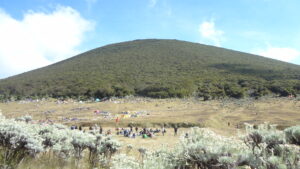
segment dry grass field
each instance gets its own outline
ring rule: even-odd
[[[190,123],[196,125],[212,128],[225,134],[235,132],[235,128],[242,128],[242,124],[246,122],[259,124],[257,123],[269,122],[284,127],[300,124],[300,101],[296,98],[269,98],[257,100],[243,99],[245,100],[218,101],[203,101],[192,98],[186,99],[159,99],[137,98],[128,98],[126,99],[118,99],[102,102],[84,103],[86,102],[76,102],[71,100],[62,102],[55,100],[31,101],[25,101],[4,103],[0,103],[0,108],[5,116],[9,118],[19,117],[25,115],[31,115],[34,120],[50,120],[56,123],[62,123],[68,125],[80,125],[89,126],[93,124],[98,124],[105,127],[115,127],[117,126],[124,127],[131,123],[147,127],[152,127],[158,124],[169,123]],[[102,112],[110,112],[106,115],[93,113],[96,109]],[[124,116],[120,112],[129,112],[129,114]],[[118,124],[115,123],[117,116],[119,120]],[[136,117],[130,117],[131,115],[134,116],[135,113]]]
[[[161,123],[192,123],[211,128],[220,129],[236,128],[237,124],[241,124],[245,122],[252,123],[261,123],[266,122],[275,123],[281,126],[288,126],[295,125],[300,123],[300,102],[298,99],[282,98],[272,98],[257,100],[246,100],[218,101],[202,101],[195,99],[155,99],[133,98],[127,99],[118,99],[111,101],[88,103],[71,101],[67,101],[58,103],[56,100],[36,101],[31,102],[27,101],[3,103],[0,103],[0,108],[3,114],[8,118],[19,117],[25,115],[31,115],[34,120],[50,120],[54,122],[70,125],[75,124],[101,124],[102,126],[115,127],[116,125],[115,120],[118,116],[120,120],[118,126],[126,126],[130,123],[136,123],[141,125],[150,126]],[[95,114],[94,110],[109,112],[109,115]],[[121,115],[120,112],[129,112],[128,116]],[[137,117],[127,117],[132,114],[138,114]]]

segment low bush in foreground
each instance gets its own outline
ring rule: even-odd
[[[119,143],[111,138],[98,134],[86,133],[76,130],[71,130],[63,125],[48,125],[32,124],[26,121],[26,117],[24,122],[21,117],[16,120],[10,119],[6,119],[1,115],[0,122],[0,168],[15,168],[24,160],[31,158],[39,158],[39,155],[47,153],[51,154],[59,159],[64,160],[74,159],[74,166],[80,169],[79,162],[84,156],[84,151],[88,151],[88,161],[91,168],[99,166],[100,157],[110,158],[120,147]]]
[[[246,125],[246,135],[241,136],[241,138],[229,138],[218,135],[208,129],[192,128],[187,137],[182,137],[181,142],[173,151],[162,150],[164,151],[151,152],[151,150],[146,150],[141,154],[143,158],[139,160],[123,154],[116,155],[113,159],[112,168],[117,169],[119,168],[134,169],[212,169],[210,168],[219,169],[247,168],[256,169],[298,169],[300,166],[300,148],[296,145],[287,144],[285,132],[276,130],[274,126],[268,124],[258,125],[258,129],[252,125]]]

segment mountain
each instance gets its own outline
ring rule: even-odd
[[[0,98],[5,99],[13,97],[19,99],[27,97],[71,97],[75,98],[106,97],[114,96],[137,95],[162,98],[169,97],[201,96],[207,99],[212,99],[226,97],[233,97],[238,98],[250,96],[257,97],[273,93],[282,96],[300,93],[300,66],[259,56],[221,48],[183,41],[171,40],[148,39],[146,40],[137,40],[113,44],[94,49],[68,59],[49,66],[4,79],[0,80]]]

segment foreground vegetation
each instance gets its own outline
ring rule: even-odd
[[[259,97],[270,94],[275,94],[281,96],[295,95],[300,93],[300,66],[295,65],[258,56],[210,46],[193,43],[174,40],[138,40],[134,41],[114,44],[95,49],[53,65],[16,76],[0,80],[0,100],[17,100],[27,98],[42,98],[46,97],[59,98],[72,98],[84,100],[89,98],[122,97],[128,95],[142,96],[158,98],[180,97],[194,96],[203,97],[205,100],[229,97],[237,98],[250,97]]]
[[[181,137],[181,143],[173,149],[162,149],[159,151],[154,151],[143,148],[138,148],[139,156],[130,156],[129,152],[134,147],[131,145],[124,145],[128,151],[124,152],[120,152],[120,145],[117,141],[110,137],[98,134],[96,132],[86,133],[75,130],[71,130],[62,125],[43,125],[31,123],[31,117],[24,117],[16,119],[7,119],[1,115],[0,120],[0,160],[1,168],[15,168],[25,166],[24,163],[35,164],[30,162],[38,161],[47,156],[48,158],[45,162],[56,162],[57,166],[50,166],[53,168],[99,168],[128,169],[174,169],[178,168],[191,169],[197,168],[206,169],[212,168],[225,169],[246,167],[264,169],[295,169],[300,167],[300,126],[295,126],[288,128],[283,131],[276,130],[275,125],[263,124],[258,126],[246,125],[246,133],[237,137],[226,137],[218,135],[208,129],[194,128],[186,135]],[[36,166],[28,166],[33,169]]]

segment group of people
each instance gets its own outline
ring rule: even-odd
[[[135,137],[140,136],[143,138],[150,138],[154,137],[158,134],[160,133],[164,136],[166,133],[167,132],[165,127],[160,128],[162,129],[154,128],[156,129],[148,128],[140,128],[131,126],[127,128],[116,128],[116,135],[123,135],[124,137],[133,138],[137,138]],[[94,126],[90,126],[89,129],[90,132],[95,132],[95,131],[99,132],[99,134],[111,135],[112,133],[112,132],[109,128],[105,133],[101,125],[100,127],[96,125]],[[74,125],[69,128],[72,130],[79,130],[85,132],[87,131],[81,126],[78,126]],[[174,131],[174,136],[176,136],[178,132],[178,127],[174,126],[176,127],[173,127]]]
[[[101,127],[96,126],[92,127],[92,126],[89,127],[89,131],[92,131],[99,130],[99,134],[107,134],[107,135],[112,133],[110,132],[111,133],[107,133],[110,131],[110,130],[105,133],[104,132],[102,127],[100,126]],[[75,125],[73,125],[69,128],[72,130],[79,130],[85,132],[86,132],[86,130],[82,128],[84,127],[80,126],[79,127]]]
[[[144,128],[139,129],[138,127],[132,128],[134,127],[130,127],[128,128],[116,128],[116,134],[119,135],[123,135],[124,137],[135,138],[138,136],[143,136],[141,137],[146,138],[150,137],[151,138],[155,136],[155,134],[160,133],[161,131],[160,129]],[[166,130],[162,130],[162,132],[166,133]]]
[[[140,128],[140,129],[137,127],[133,128],[131,125],[129,128],[116,128],[116,134],[119,135],[123,135],[124,137],[135,138],[138,136],[142,136],[142,138],[151,138],[155,136],[160,133],[164,136],[165,135],[167,131],[165,127],[160,128],[162,129],[154,128],[156,129],[148,128]],[[176,127],[173,127],[174,131],[174,136],[176,136],[178,132],[178,127],[174,126]]]

